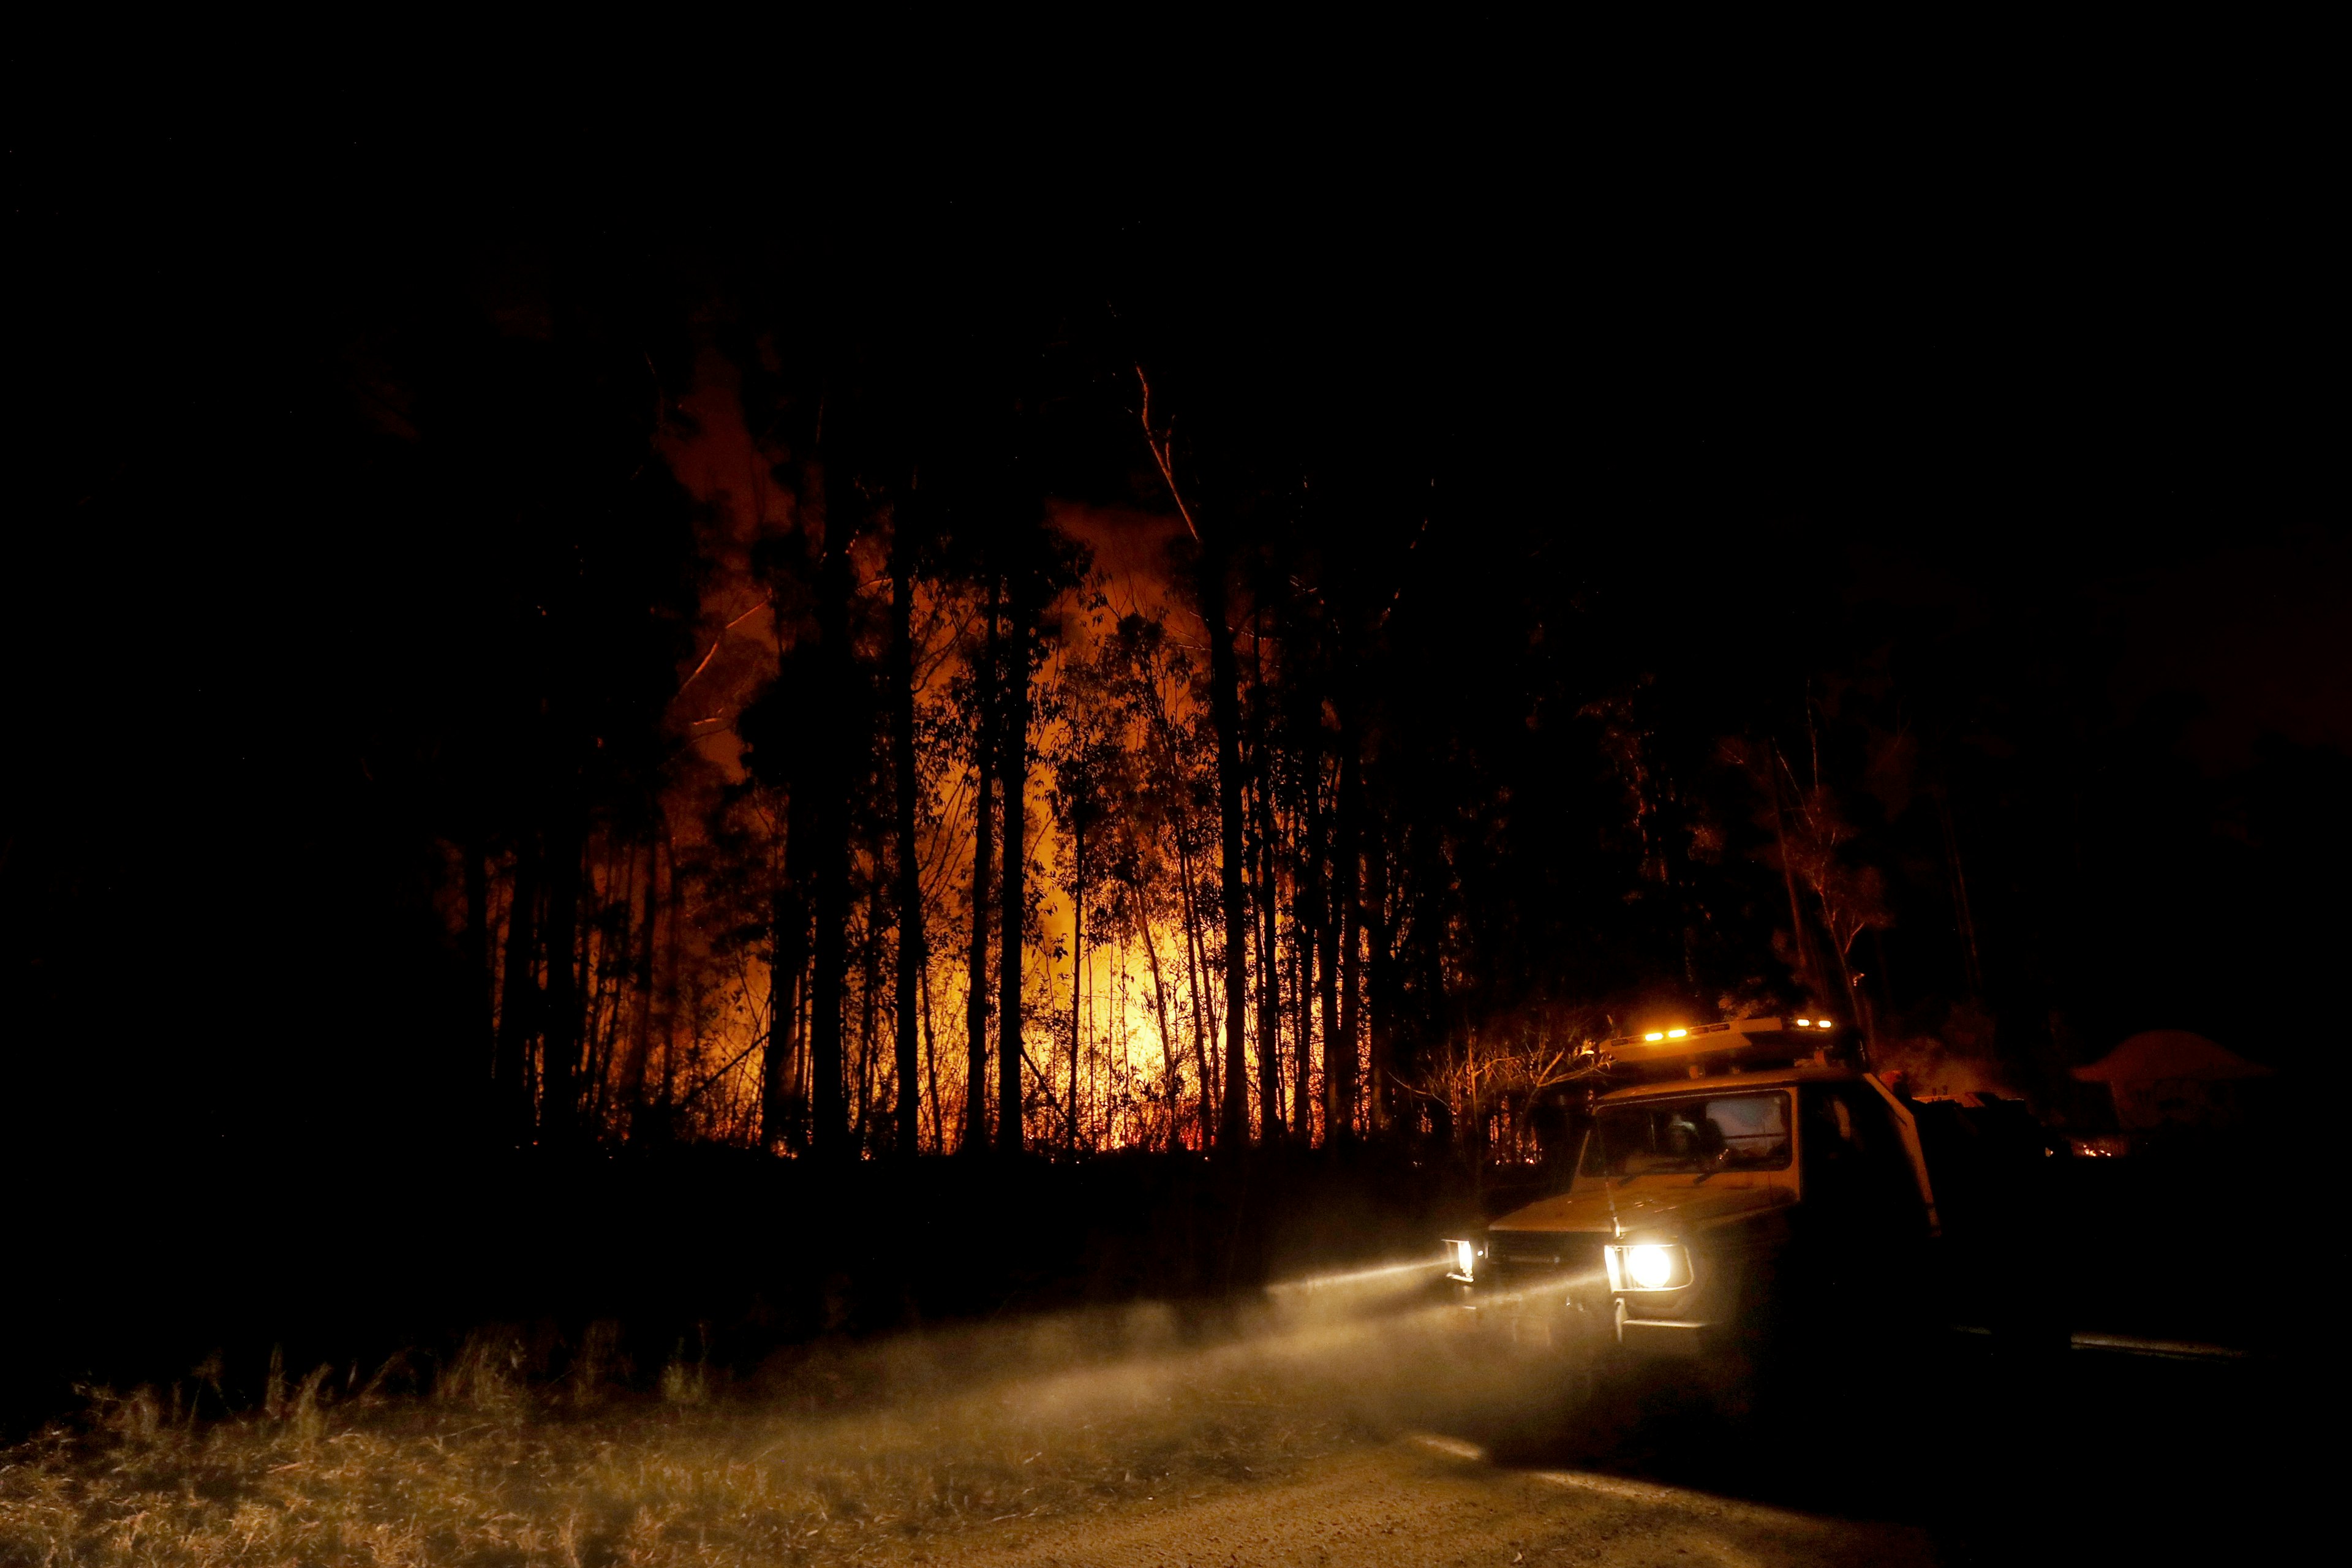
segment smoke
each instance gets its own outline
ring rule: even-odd
[[[1995,1093],[2010,1099],[2021,1097],[1998,1053],[1992,1018],[1981,1006],[1965,1002],[1952,1006],[1942,1026],[1934,1033],[1881,1039],[1874,1049],[1874,1066],[1891,1080],[1898,1074],[1903,1088],[1918,1099],[1948,1099],[1969,1093]]]

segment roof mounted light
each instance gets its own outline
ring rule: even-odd
[[[1664,1032],[1648,1032],[1642,1037],[1645,1042],[1654,1042],[1662,1040],[1665,1037]]]
[[[1817,1021],[1815,1026],[1823,1030],[1831,1029],[1833,1026],[1832,1020],[1825,1018]]]
[[[1667,1038],[1680,1038],[1686,1037],[1689,1032],[1686,1028],[1675,1028],[1665,1031]]]
[[[1794,1020],[1796,1027],[1804,1028],[1811,1026],[1811,1020],[1801,1017]]]

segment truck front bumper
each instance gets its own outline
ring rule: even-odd
[[[1705,1354],[1714,1324],[1690,1320],[1636,1317],[1628,1314],[1622,1298],[1614,1305],[1615,1341],[1628,1352],[1640,1358],[1693,1358]]]
[[[1614,1337],[1605,1294],[1596,1300],[1571,1297],[1563,1289],[1544,1289],[1496,1293],[1462,1289],[1454,1319],[1463,1330],[1481,1335],[1496,1347],[1536,1356],[1591,1356],[1609,1345]]]

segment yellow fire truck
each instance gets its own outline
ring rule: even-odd
[[[1834,1020],[1805,1016],[1744,1019],[1621,1037],[1589,1047],[1591,1076],[1616,1087],[1596,1097],[1570,1186],[1450,1241],[1453,1282],[1479,1321],[1526,1344],[1603,1359],[1671,1355],[1740,1359],[1773,1343],[1827,1335],[1847,1342],[1916,1319],[1939,1226],[1935,1194],[1912,1112],[1849,1051]]]

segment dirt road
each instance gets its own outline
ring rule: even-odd
[[[950,1557],[916,1560],[1037,1568],[1244,1568],[1300,1564],[1346,1568],[1433,1568],[1455,1564],[1566,1564],[1645,1565],[1925,1564],[1937,1560],[1925,1531],[1911,1526],[1824,1519],[1675,1488],[1587,1472],[1497,1468],[1472,1445],[1440,1436],[1417,1436],[1328,1458],[1279,1483],[1160,1498],[1108,1510],[1096,1521],[1064,1521],[975,1555],[969,1541]]]
[[[1259,1482],[1194,1479],[1181,1493],[1106,1500],[1095,1516],[1004,1524],[1002,1538],[976,1532],[932,1561],[1066,1568],[1247,1565],[1641,1564],[2021,1564],[2109,1561],[2146,1565],[2268,1559],[2298,1536],[2312,1491],[2312,1450],[2296,1439],[2294,1381],[2245,1361],[2212,1360],[2146,1342],[2083,1336],[2074,1354],[2021,1381],[1964,1353],[1944,1365],[1885,1370],[1861,1418],[1837,1400],[1745,1431],[1689,1410],[1584,1442],[1571,1429],[1511,1439],[1498,1459],[1460,1433],[1412,1428],[1327,1451]]]

